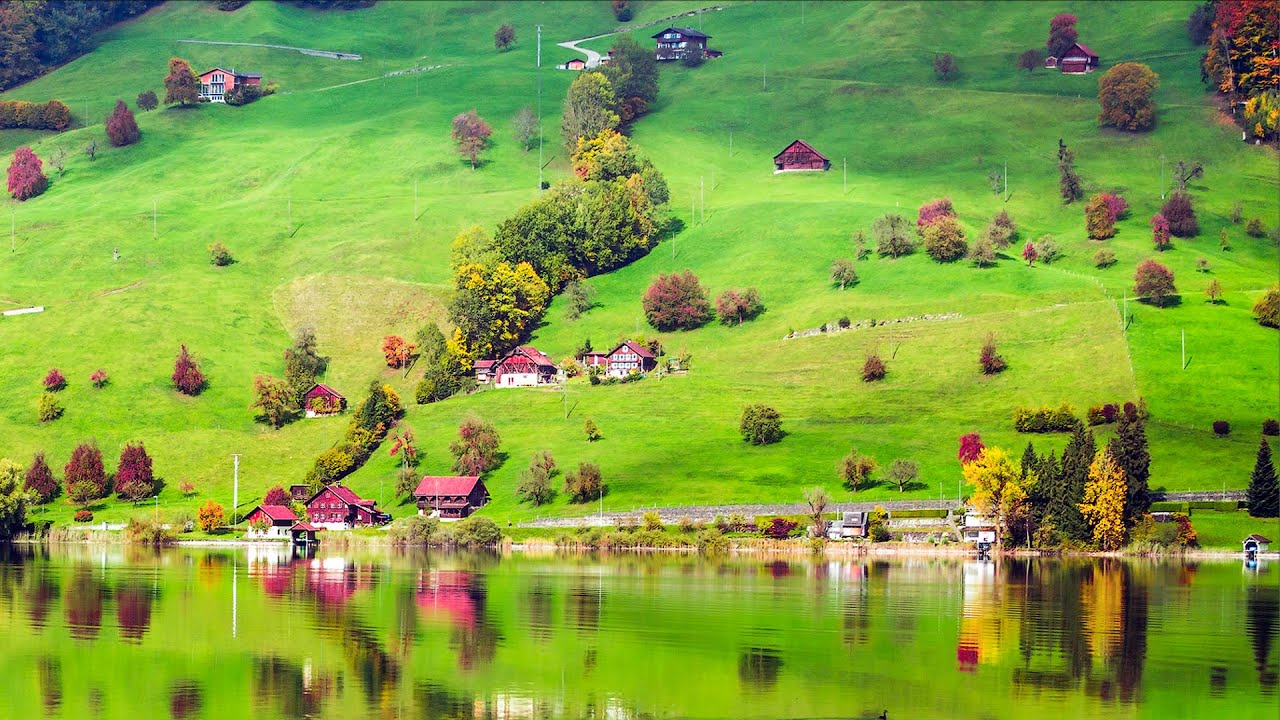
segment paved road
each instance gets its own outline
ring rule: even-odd
[[[595,51],[577,46],[578,43],[585,42],[612,35],[617,33],[607,33],[601,35],[565,42],[557,43],[558,46],[563,47],[572,51],[579,52],[586,56],[586,67],[593,68],[600,66],[601,54]]]

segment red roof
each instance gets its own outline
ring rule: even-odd
[[[345,397],[327,385],[322,383],[317,383],[305,393],[305,397],[309,398],[319,394],[321,394],[345,400]],[[318,389],[319,393],[316,392]]]
[[[319,529],[307,522],[298,522],[290,528],[293,531],[319,532]]]
[[[1250,534],[1245,540],[1251,540],[1255,542],[1261,543],[1265,543],[1269,544],[1271,540],[1263,536],[1256,534]]]
[[[611,355],[624,348],[630,349],[634,353],[643,358],[650,359],[654,358],[653,353],[645,346],[630,340],[621,343],[609,353]]]
[[[277,505],[260,505],[254,510],[260,510],[272,520],[295,521],[297,517],[289,506]]]
[[[486,369],[490,368],[495,364],[496,360],[477,360],[474,364],[475,369],[479,369],[483,368]]]
[[[518,352],[524,355],[539,365],[550,366],[554,367],[555,363],[546,355],[532,346],[518,346],[514,352]]]
[[[798,150],[811,153],[824,160],[829,160],[805,141],[798,139],[790,144],[781,152],[774,156],[775,161],[784,154]]]
[[[474,489],[479,480],[478,476],[425,476],[420,482],[414,492],[414,496],[468,496]]]
[[[1082,43],[1075,43],[1063,53],[1063,57],[1069,55],[1072,49],[1077,48],[1082,51],[1085,56],[1096,59],[1100,57],[1087,46]]]

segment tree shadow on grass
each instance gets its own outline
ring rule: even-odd
[[[1180,294],[1174,294],[1165,297],[1160,301],[1146,297],[1138,299],[1138,302],[1148,306],[1160,309],[1161,308],[1165,309],[1179,307],[1182,303],[1182,298]]]

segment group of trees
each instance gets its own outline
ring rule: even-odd
[[[137,0],[132,2],[59,2],[5,3],[0,6],[0,46],[3,60],[0,64],[0,91],[6,90],[29,80],[88,51],[91,47],[94,32],[118,22],[140,14],[156,4],[159,0]]]
[[[660,275],[653,280],[642,298],[642,304],[648,322],[659,331],[692,330],[702,326],[712,317],[712,311],[706,291],[702,288],[698,277],[688,270],[680,272]],[[724,290],[716,297],[715,313],[724,325],[739,325],[760,315],[765,307],[756,288]]]
[[[102,452],[93,441],[78,443],[63,469],[63,478],[61,482],[55,477],[44,452],[37,452],[23,475],[23,486],[35,504],[47,504],[63,494],[78,507],[87,509],[92,502],[115,493],[120,499],[135,503],[152,496],[161,488],[161,482],[154,474],[152,459],[141,442],[126,444],[122,449],[115,472],[109,475],[106,471]]]
[[[851,492],[874,485],[872,477],[880,467],[872,456],[851,449],[849,453],[842,457],[836,466],[837,476],[843,486]],[[906,492],[919,476],[919,465],[916,461],[904,458],[895,458],[885,470],[885,479],[897,487],[900,492]]]
[[[606,129],[612,130],[635,120],[648,111],[658,96],[658,71],[656,58],[651,48],[645,48],[629,35],[621,35],[612,47],[609,63],[601,68],[581,72],[570,85],[562,113],[561,128],[566,150],[573,153],[580,138],[593,138]]]
[[[329,359],[318,354],[318,342],[312,326],[303,326],[299,331],[293,345],[284,351],[284,378],[280,379],[269,375],[257,375],[254,380],[254,401],[249,407],[258,410],[258,419],[277,429],[297,417],[303,409],[304,395],[327,369]],[[330,408],[312,408],[327,412]]]
[[[527,469],[518,475],[517,495],[522,500],[537,506],[551,502],[557,494],[552,482],[560,472],[555,460],[551,454],[545,450],[535,453]],[[564,491],[572,503],[584,503],[599,499],[608,491],[598,464],[587,462],[580,462],[576,468],[565,473]]]
[[[399,397],[391,387],[373,380],[370,385],[368,395],[353,411],[343,442],[320,453],[304,480],[314,492],[323,486],[340,480],[363,465],[382,442],[403,414],[403,407]]]
[[[71,113],[68,105],[56,99],[43,103],[35,103],[24,101],[0,101],[0,129],[24,129],[61,131],[70,127]]]
[[[1268,139],[1275,138],[1280,114],[1276,112],[1276,98],[1280,83],[1280,60],[1275,53],[1275,47],[1280,41],[1280,6],[1273,2],[1260,2],[1256,0],[1220,0],[1206,7],[1197,9],[1188,23],[1188,30],[1195,39],[1203,39],[1207,45],[1202,64],[1204,78],[1232,102],[1243,100],[1246,104],[1241,119],[1247,131],[1255,137]],[[1207,19],[1210,30],[1206,37],[1203,30]]]
[[[918,211],[917,232],[927,253],[937,262],[951,262],[965,256],[968,251],[965,232],[959,223],[949,197],[930,201],[921,206]]]

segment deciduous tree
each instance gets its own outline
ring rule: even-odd
[[[136,101],[136,106],[143,111],[150,111],[158,108],[159,102],[155,92],[150,90],[139,92]]]
[[[917,478],[919,473],[919,464],[912,460],[899,458],[892,461],[886,473],[889,479],[896,484],[900,492],[904,492]]]
[[[512,119],[513,137],[526,153],[530,148],[531,141],[539,135],[539,121],[532,108],[526,105],[521,108]]]
[[[997,351],[994,333],[988,333],[981,349],[979,361],[983,373],[987,375],[992,375],[1003,371],[1008,366],[1005,360]]]
[[[516,38],[516,32],[514,27],[508,23],[502,23],[494,34],[494,44],[496,49],[501,52],[509,49],[515,44]]]
[[[458,430],[458,439],[451,442],[450,451],[454,458],[453,471],[478,476],[496,467],[499,461],[499,450],[501,439],[499,434],[493,425],[475,416],[470,416],[461,423]]]
[[[523,262],[513,266],[506,262],[500,262],[491,267],[477,264],[466,264],[455,268],[455,296],[450,306],[451,318],[456,325],[462,343],[473,357],[487,357],[505,352],[516,346],[544,315],[551,290],[529,263]]]
[[[201,530],[207,533],[224,526],[226,523],[226,517],[223,507],[219,504],[211,500],[207,500],[199,509],[197,515],[197,523]]]
[[[8,542],[26,527],[26,510],[33,501],[33,495],[23,487],[23,470],[21,466],[6,458],[0,458],[0,542]]]
[[[596,136],[606,129],[617,129],[620,119],[615,109],[617,101],[610,82],[602,73],[585,70],[579,74],[570,85],[563,108],[561,130],[566,151],[572,153],[577,146],[579,138]]]
[[[180,106],[195,105],[199,100],[199,79],[186,61],[180,58],[174,57],[169,62],[169,71],[164,80],[165,95],[164,104],[169,105],[176,104]]]
[[[937,262],[950,262],[964,257],[968,249],[964,230],[956,219],[950,216],[944,216],[936,219],[924,227],[923,238],[923,244],[928,254]]]
[[[566,317],[570,320],[576,320],[592,308],[595,304],[596,290],[591,284],[584,281],[575,279],[569,282],[564,289],[564,295],[566,299]]]
[[[923,237],[925,229],[930,225],[944,218],[955,218],[955,213],[952,202],[949,198],[941,198],[928,201],[918,209],[917,228],[917,234]]]
[[[1159,76],[1145,64],[1124,61],[1110,68],[1099,80],[1099,101],[1101,109],[1098,119],[1099,126],[1108,126],[1130,131],[1150,130],[1155,124],[1156,114],[1154,94],[1159,85]]]
[[[139,140],[140,134],[134,115],[122,100],[117,99],[113,110],[104,121],[106,133],[110,143],[115,147],[125,146],[135,143]]]
[[[860,453],[856,450],[852,450],[837,463],[837,475],[843,486],[856,493],[860,486],[868,481],[877,468],[877,464],[871,456]]]
[[[180,352],[175,362],[174,370],[171,378],[175,387],[180,393],[190,396],[198,395],[204,388],[206,381],[204,376],[199,367],[197,362],[188,351],[187,347],[184,343],[180,348]]]
[[[745,321],[754,319],[764,311],[764,307],[756,288],[748,288],[744,290],[738,289],[729,289],[724,291],[717,297],[716,304],[717,314],[722,324],[729,325],[740,325]]]
[[[1266,327],[1280,328],[1280,285],[1267,290],[1252,308],[1253,315],[1258,323]]]
[[[283,354],[285,372],[284,377],[292,392],[296,403],[300,406],[306,392],[310,390],[327,369],[328,358],[318,354],[318,340],[313,326],[305,325],[299,328],[292,347],[285,350]]]
[[[963,465],[973,462],[980,456],[986,448],[981,439],[979,433],[969,433],[961,436],[958,440],[959,445],[958,458],[959,462]]]
[[[286,490],[279,486],[272,486],[263,497],[262,505],[289,506],[293,503],[292,498]]]
[[[1164,251],[1169,247],[1171,234],[1168,220],[1160,213],[1156,213],[1150,220],[1150,225],[1152,229],[1152,239],[1156,249],[1159,251]]]
[[[1019,69],[1025,69],[1029,75],[1038,67],[1043,63],[1042,54],[1039,50],[1033,49],[1028,49],[1019,55],[1017,65]]]
[[[740,432],[744,440],[754,445],[763,445],[775,443],[782,439],[783,433],[781,426],[782,420],[780,413],[775,409],[766,405],[757,403],[746,406],[743,411],[740,421]]]
[[[152,467],[152,460],[147,453],[142,442],[126,444],[122,451],[115,475],[115,492],[123,499],[135,503],[155,493],[155,480]]]
[[[1066,145],[1060,138],[1058,154],[1059,183],[1060,195],[1065,205],[1083,198],[1084,193],[1082,180],[1074,168],[1074,153]]]
[[[1095,240],[1104,240],[1115,236],[1115,227],[1116,215],[1109,204],[1106,194],[1099,193],[1091,197],[1085,206],[1086,231],[1089,238]]]
[[[1134,291],[1137,296],[1148,300],[1159,307],[1163,307],[1169,299],[1178,293],[1174,283],[1174,273],[1168,268],[1152,259],[1148,259],[1141,262],[1136,269]]]
[[[581,462],[577,468],[568,472],[566,476],[565,492],[569,495],[571,503],[583,503],[599,499],[607,491],[599,466],[593,463]]]
[[[1175,236],[1185,238],[1193,237],[1198,234],[1199,228],[1197,219],[1192,202],[1191,196],[1183,192],[1173,192],[1167,199],[1160,212],[1168,221],[1170,232]]]
[[[830,276],[833,283],[839,285],[840,289],[842,290],[849,286],[857,283],[858,278],[853,260],[845,258],[839,258],[833,261],[830,271]]]
[[[659,91],[659,73],[654,48],[640,45],[629,33],[620,34],[612,45],[608,64],[603,67],[602,72],[609,81],[612,90],[618,101],[617,110],[622,123],[631,122],[655,102]],[[698,54],[690,51],[690,55]]]
[[[259,409],[259,419],[277,429],[287,423],[298,411],[298,395],[286,380],[276,378],[266,375],[257,375],[254,380],[254,401],[249,407]]]
[[[1048,38],[1046,45],[1047,52],[1050,57],[1060,58],[1078,40],[1078,33],[1075,27],[1078,18],[1071,14],[1063,13],[1054,16],[1051,20]]]
[[[42,169],[42,161],[29,147],[23,146],[16,149],[7,171],[7,186],[9,194],[18,201],[23,201],[37,196],[44,192],[48,183]]]
[[[1123,544],[1126,534],[1124,515],[1126,496],[1126,479],[1123,471],[1115,461],[1109,449],[1105,448],[1097,452],[1088,472],[1088,481],[1084,490],[1084,500],[1079,505],[1082,515],[1091,528],[1093,542],[1104,551],[1116,550]]]
[[[954,78],[958,73],[958,65],[954,57],[951,53],[935,54],[933,65],[936,79],[945,82]]]
[[[691,272],[686,270],[676,273],[659,275],[650,285],[643,298],[643,306],[648,322],[658,331],[693,330],[705,324],[711,317],[710,305],[697,277]]]
[[[894,258],[911,253],[914,247],[909,231],[907,222],[901,215],[890,213],[876,219],[873,223],[872,232],[877,244],[877,251],[880,255]]]
[[[596,442],[602,437],[598,427],[592,418],[586,418],[584,425],[584,434],[588,442]]]
[[[540,451],[534,455],[528,468],[518,476],[517,495],[523,501],[527,501],[537,506],[550,502],[555,497],[555,491],[551,483],[557,471],[557,465],[551,454],[546,451]]]
[[[1217,304],[1222,301],[1223,293],[1223,289],[1219,280],[1215,278],[1210,281],[1207,286],[1205,293],[1211,304]]]
[[[453,118],[451,125],[451,137],[457,146],[457,152],[464,158],[469,159],[473,171],[476,167],[480,155],[487,147],[489,138],[492,134],[492,130],[488,123],[477,114],[476,110],[472,109]]]
[[[46,460],[45,453],[41,451],[35,454],[31,466],[26,472],[24,478],[24,487],[33,494],[36,504],[46,504],[56,497],[59,489],[58,484]]]
[[[406,367],[413,356],[415,347],[412,343],[408,343],[403,337],[396,335],[389,335],[384,338],[381,348],[387,367],[397,369]]]
[[[1270,446],[1264,436],[1260,442],[1254,468],[1251,474],[1246,494],[1249,514],[1254,517],[1277,517],[1280,513],[1280,488]]]
[[[94,443],[80,443],[74,449],[64,469],[64,482],[68,496],[74,499],[78,495],[89,500],[100,498],[107,494],[108,486],[101,452]]]
[[[966,481],[975,488],[969,500],[979,513],[993,519],[996,529],[996,548],[1000,549],[1011,524],[1017,520],[1025,509],[1029,487],[1035,484],[1036,479],[1033,473],[1025,473],[1001,448],[991,447],[985,449],[976,459],[961,466]]]
[[[830,497],[823,487],[813,487],[804,491],[803,497],[808,509],[809,516],[812,522],[815,537],[822,537],[826,536],[827,523],[824,516],[830,503]]]

